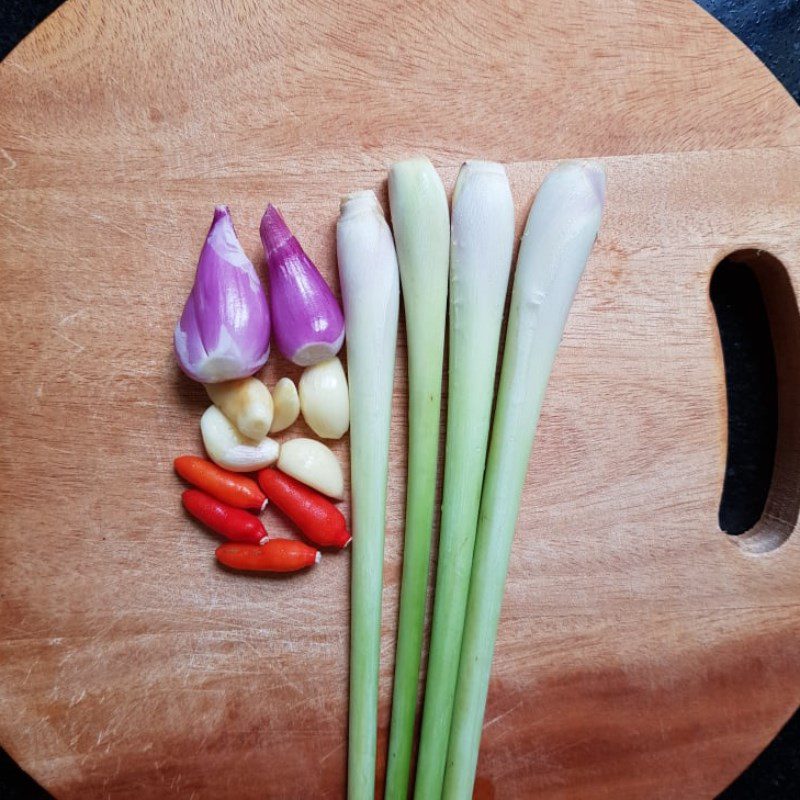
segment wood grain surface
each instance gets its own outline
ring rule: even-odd
[[[606,219],[571,316],[546,399],[519,522],[490,691],[476,793],[479,798],[711,798],[757,754],[800,701],[800,536],[757,556],[720,533],[716,520],[727,446],[724,376],[708,285],[715,264],[733,249],[765,247],[786,265],[783,299],[800,278],[800,110],[751,54],[689,0],[538,0],[534,2],[254,2],[71,0],[0,64],[0,416],[0,743],[58,798],[338,798],[345,784],[349,567],[347,555],[331,555],[306,574],[275,580],[235,576],[214,566],[214,540],[183,517],[172,457],[199,449],[198,418],[207,400],[175,367],[170,340],[215,202],[229,203],[245,250],[261,265],[257,223],[268,200],[277,203],[335,286],[334,227],[341,193],[374,187],[385,201],[385,171],[392,160],[421,152],[433,158],[450,190],[462,159],[483,156],[508,163],[520,230],[536,188],[554,159],[602,156],[610,177]],[[401,344],[397,370],[385,570],[380,773],[383,769],[401,554],[404,487],[405,359]],[[796,523],[799,439],[791,418],[780,423],[784,468],[762,532],[790,532]],[[276,354],[264,372],[269,383],[289,370]],[[795,331],[775,330],[790,355]],[[272,531],[289,529],[270,511]]]

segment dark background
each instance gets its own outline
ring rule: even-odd
[[[720,326],[728,386],[730,448],[720,515],[720,528],[731,533],[740,533],[751,527],[760,515],[771,477],[777,422],[774,361],[765,310],[759,300],[758,285],[746,266],[731,261],[720,266],[712,282],[711,293]],[[699,4],[719,19],[759,56],[800,103],[800,0],[698,0]],[[720,796],[719,800],[800,800],[800,714],[799,710],[759,758]],[[0,60],[31,30],[60,4],[62,0],[0,0]],[[51,797],[26,774],[0,749],[0,800],[45,800]]]

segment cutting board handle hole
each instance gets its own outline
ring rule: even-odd
[[[773,551],[786,541],[796,526],[800,507],[800,316],[794,291],[786,269],[776,257],[765,251],[752,249],[733,252],[717,265],[710,282],[710,296],[716,314],[724,362],[728,411],[728,445],[726,469],[719,509],[719,525],[745,552],[757,554]]]

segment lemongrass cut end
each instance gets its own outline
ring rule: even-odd
[[[465,171],[491,173],[501,175],[505,175],[506,173],[505,167],[501,164],[497,162],[478,160],[466,160],[463,164],[461,170]]]
[[[473,198],[469,205],[471,209],[491,201],[505,203],[513,221],[513,200],[505,167],[501,163],[479,160],[467,160],[462,165],[457,178],[452,200],[453,210],[453,219],[451,225],[454,232],[459,225],[457,218],[464,212],[456,209],[467,186],[471,187],[471,191]],[[496,223],[497,208],[490,218]]]
[[[606,174],[605,169],[599,161],[573,161],[565,162],[559,165],[547,176],[546,181],[557,179],[562,176],[576,177],[581,174],[585,179],[592,195],[591,199],[603,206],[605,202],[606,190]]]
[[[340,204],[340,213],[342,218],[350,217],[366,211],[377,211],[383,216],[383,211],[373,190],[361,190],[342,196]]]
[[[396,171],[413,167],[428,166],[432,166],[432,161],[426,156],[420,155],[418,156],[413,156],[393,163],[390,168],[390,173]]]
[[[422,156],[418,156],[396,162],[389,168],[389,179],[390,185],[393,180],[400,179],[407,176],[434,169],[433,165],[429,158]]]
[[[606,195],[606,189],[607,181],[605,169],[598,161],[584,162],[584,168],[591,183],[594,189],[599,202],[604,206]]]

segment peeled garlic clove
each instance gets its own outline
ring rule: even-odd
[[[306,438],[297,438],[284,443],[281,447],[277,466],[283,472],[330,497],[341,500],[344,492],[344,481],[341,467],[334,453],[325,445],[318,441]]]
[[[292,380],[286,377],[280,379],[273,389],[272,395],[274,406],[274,414],[270,433],[277,433],[289,427],[296,421],[300,411],[300,403],[297,390]]]
[[[266,438],[259,441],[249,439],[243,436],[217,406],[212,405],[204,413],[200,422],[201,432],[205,448],[210,458],[221,467],[236,472],[249,472],[273,465],[278,459],[280,447],[276,441]]]
[[[338,358],[334,357],[305,369],[299,383],[299,393],[300,407],[307,423],[318,436],[329,439],[340,439],[349,428],[349,402],[347,382],[341,362]]]
[[[245,437],[259,441],[268,435],[273,420],[273,400],[265,384],[256,378],[246,378],[214,384],[206,384],[205,388],[211,400]]]

